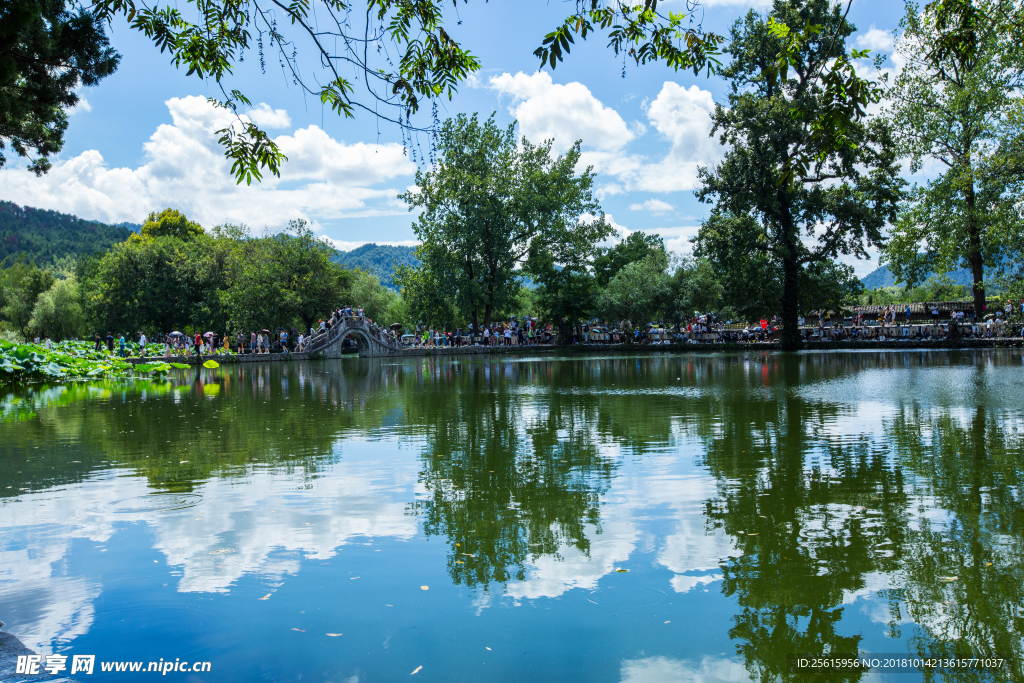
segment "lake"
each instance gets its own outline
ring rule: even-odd
[[[168,380],[0,389],[0,621],[36,653],[68,655],[66,677],[74,655],[95,655],[95,671],[76,680],[155,680],[148,662],[209,662],[209,672],[169,672],[167,681],[617,681],[925,680],[925,675],[883,669],[797,670],[794,655],[1006,658],[1000,669],[941,671],[934,680],[1024,680],[1024,490],[1024,367],[1019,349],[1018,350],[750,353],[550,358],[361,360],[252,364],[179,371]],[[142,662],[143,672],[103,672],[101,662]]]

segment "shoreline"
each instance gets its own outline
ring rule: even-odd
[[[444,347],[432,348],[414,347],[394,355],[381,358],[432,357],[495,355],[518,357],[524,356],[658,353],[710,353],[728,351],[779,351],[778,342],[709,342],[693,344],[579,344],[567,346],[549,345],[540,346]],[[947,340],[921,341],[905,341],[897,340],[877,341],[857,340],[814,342],[806,343],[801,351],[898,350],[950,350],[996,348],[1023,348],[1024,338],[994,338],[990,339],[968,339],[955,342]],[[131,357],[124,360],[133,365],[157,362],[177,362],[197,366],[210,359],[222,364],[307,361],[324,359],[325,355],[321,353],[296,352],[292,353],[196,356],[186,357]]]

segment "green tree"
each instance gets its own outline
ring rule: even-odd
[[[4,152],[8,145],[21,157],[38,156],[30,161],[29,168],[39,176],[51,167],[48,157],[62,150],[64,133],[68,124],[67,111],[78,102],[77,88],[96,84],[117,68],[120,57],[109,45],[103,19],[82,5],[61,0],[7,0],[0,4],[0,168],[7,162]]]
[[[0,263],[0,314],[18,334],[27,335],[30,319],[39,295],[52,287],[55,281],[53,272],[41,269],[21,256],[15,259],[8,258]]]
[[[857,303],[860,295],[864,289],[852,266],[831,261],[820,261],[809,264],[802,273],[799,310],[802,316],[816,310],[828,310],[840,312]]]
[[[1019,233],[1020,221],[1012,185],[1020,173],[1003,174],[991,158],[1000,144],[1004,120],[1020,98],[1019,89],[1024,82],[1018,60],[1020,48],[1016,45],[1014,30],[977,30],[970,39],[934,7],[921,8],[909,1],[901,25],[903,33],[897,49],[907,63],[894,81],[890,96],[895,135],[917,172],[926,160],[937,162],[943,170],[936,178],[915,189],[900,211],[883,256],[898,279],[913,286],[933,272],[945,273],[966,265],[972,272],[974,308],[981,311],[985,301],[984,267],[1000,265],[1007,254],[1000,230],[1000,217],[1016,216],[1012,223]]]
[[[593,268],[599,287],[605,287],[608,283],[625,265],[636,261],[640,261],[653,254],[661,254],[667,260],[667,252],[662,238],[655,234],[649,234],[637,231],[632,233],[613,247],[601,248],[593,260]]]
[[[363,270],[353,270],[351,274],[351,282],[348,289],[347,297],[348,303],[354,307],[362,307],[366,316],[379,325],[386,327],[394,323],[403,323],[406,312],[402,300],[398,293],[382,285],[380,281],[375,275]]]
[[[419,324],[446,329],[454,329],[466,325],[465,320],[459,310],[452,292],[439,278],[439,273],[434,270],[421,267],[416,268],[406,265],[399,265],[395,270],[394,281],[399,287],[401,297],[406,307],[407,319],[403,321],[415,325]],[[417,248],[417,257],[421,258],[419,248]]]
[[[731,148],[718,167],[700,170],[701,189],[696,194],[703,202],[716,202],[710,216],[703,222],[696,241],[696,254],[722,266],[750,271],[753,264],[762,264],[781,274],[782,347],[788,351],[801,347],[798,324],[801,273],[810,263],[833,260],[839,253],[867,257],[867,247],[883,242],[882,227],[894,217],[904,182],[899,176],[895,146],[883,119],[852,122],[843,130],[843,144],[820,134],[814,122],[829,114],[832,96],[820,76],[830,61],[845,54],[845,41],[854,29],[839,9],[825,0],[777,0],[767,18],[752,11],[732,27],[729,50],[733,60],[722,73],[731,83],[728,107],[718,106],[713,117],[714,129]],[[793,46],[784,69],[776,69],[774,58],[789,38],[781,26],[816,25],[832,40],[805,41]]]
[[[41,336],[48,336],[55,341],[82,336],[85,331],[86,318],[80,289],[74,275],[67,278],[55,281],[51,288],[39,295],[32,312],[28,327]]]
[[[333,247],[316,237],[305,220],[291,220],[288,232],[256,239],[248,238],[243,229],[237,229],[232,252],[226,266],[227,288],[223,298],[227,313],[232,321],[243,329],[272,328],[300,323],[305,330],[313,327],[317,320],[329,316],[330,311],[341,305],[351,282],[350,272],[331,260],[335,253]]]
[[[124,242],[116,245],[93,265],[81,271],[86,278],[81,281],[88,296],[87,306],[93,323],[102,330],[165,332],[176,330],[222,329],[227,321],[220,301],[225,281],[226,261],[229,251],[224,243],[204,235],[186,241],[172,236],[134,235]]]
[[[578,262],[564,265],[557,268],[550,260],[542,266],[534,266],[532,271],[539,284],[536,295],[536,308],[542,320],[558,325],[560,343],[571,343],[572,329],[578,328],[581,320],[588,318],[597,306],[600,289],[594,276],[585,265]]]
[[[489,325],[497,314],[512,308],[521,283],[520,266],[529,269],[530,259],[549,259],[559,263],[575,251],[588,252],[611,231],[592,195],[593,175],[589,168],[578,177],[574,170],[580,158],[579,141],[564,155],[552,156],[552,140],[536,146],[524,138],[517,147],[513,124],[501,131],[490,116],[482,125],[475,117],[458,116],[443,123],[438,142],[440,158],[435,170],[416,172],[417,191],[400,195],[413,208],[423,209],[413,228],[421,242],[417,255],[432,282],[452,292],[452,300],[459,313],[475,325]],[[603,216],[589,221],[584,216]]]
[[[652,254],[642,260],[627,264],[613,277],[601,294],[598,303],[598,309],[604,318],[615,323],[625,320],[630,321],[635,327],[644,326],[656,319],[665,309],[670,292],[670,277],[665,271],[665,263],[660,254]]]
[[[676,324],[683,318],[691,317],[698,313],[706,313],[716,310],[721,305],[724,292],[724,288],[711,263],[705,259],[688,258],[682,261],[677,267],[670,280],[666,313]]]
[[[203,229],[198,223],[188,220],[186,216],[177,210],[168,208],[159,213],[153,212],[149,214],[146,221],[141,228],[140,233],[145,236],[154,238],[164,236],[174,237],[184,242],[204,233]]]

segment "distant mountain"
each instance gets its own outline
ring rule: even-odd
[[[110,225],[94,221],[89,221],[55,211],[24,207],[5,201],[0,201],[0,260],[24,252],[28,260],[33,260],[40,266],[52,264],[55,259],[70,255],[82,255],[108,249],[111,245],[125,240],[136,226],[132,224]]]
[[[358,268],[376,275],[383,285],[392,289],[397,289],[392,279],[395,265],[419,266],[420,262],[413,254],[415,247],[383,245],[369,243],[348,252],[339,251],[333,260],[343,266],[353,269]]]
[[[868,289],[875,289],[894,286],[897,284],[895,277],[887,266],[883,266],[873,271],[861,279],[862,284]],[[963,285],[969,287],[973,286],[973,277],[971,271],[965,268],[961,268],[947,274],[954,284]],[[990,274],[986,268],[986,275]]]

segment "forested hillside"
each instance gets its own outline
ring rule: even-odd
[[[351,269],[362,269],[376,276],[384,286],[393,289],[397,289],[392,280],[394,266],[399,265],[419,266],[420,262],[414,255],[414,247],[383,245],[369,243],[348,252],[339,252],[334,259],[339,264]]]
[[[127,223],[117,226],[81,219],[74,216],[53,211],[20,206],[11,202],[0,201],[0,259],[24,252],[29,261],[33,260],[40,266],[50,264],[56,259],[69,255],[90,254],[108,249],[113,244],[124,241],[132,231]]]
[[[875,289],[895,286],[898,284],[895,277],[890,270],[888,266],[882,266],[862,278],[861,281],[867,289]],[[961,268],[950,272],[946,274],[953,284],[967,286],[969,289],[973,282],[972,274],[970,270],[966,268]],[[985,268],[985,277],[990,278],[994,273],[993,269]]]

